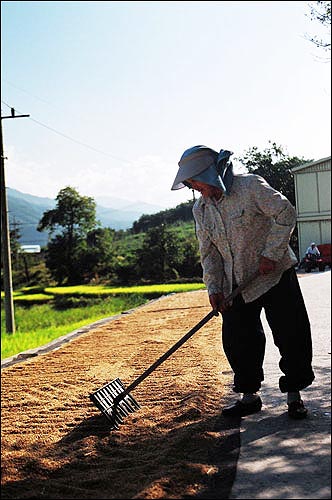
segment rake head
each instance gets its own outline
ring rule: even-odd
[[[134,412],[140,408],[140,406],[130,394],[126,392],[126,388],[118,377],[93,393],[90,394],[89,398],[103,414],[112,425],[112,429],[119,429],[119,425],[123,423],[123,419],[130,413]]]

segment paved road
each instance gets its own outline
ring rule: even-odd
[[[313,384],[301,393],[310,413],[307,419],[300,421],[290,420],[287,415],[286,395],[279,393],[278,380],[281,374],[278,364],[279,354],[273,342],[271,332],[263,314],[263,320],[267,338],[266,354],[264,366],[265,380],[262,386],[261,395],[263,402],[263,412],[242,419],[240,428],[241,446],[236,475],[230,498],[235,499],[331,499],[330,479],[331,465],[330,461],[331,447],[330,433],[331,429],[331,366],[330,362],[331,354],[330,334],[331,330],[331,270],[321,273],[303,274],[299,279],[309,316],[312,330],[314,355],[313,364],[316,378]]]

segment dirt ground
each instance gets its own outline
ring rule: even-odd
[[[221,317],[214,317],[131,393],[141,405],[141,409],[127,417],[119,430],[110,430],[108,421],[89,399],[89,394],[118,376],[126,386],[135,379],[210,311],[206,291],[170,295],[149,303],[87,332],[56,350],[2,369],[2,412],[1,416],[2,454],[2,479],[1,498],[91,499],[170,498],[228,498],[234,478],[239,449],[239,421],[225,422],[219,412],[231,392],[232,374],[222,349],[220,331]]]

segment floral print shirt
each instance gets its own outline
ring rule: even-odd
[[[193,213],[196,225],[196,234],[198,239],[203,273],[203,279],[209,294],[222,292],[226,298],[235,286],[242,283],[258,270],[260,257],[264,256],[277,262],[275,271],[265,275],[260,275],[241,293],[245,302],[251,302],[266,292],[272,287],[278,283],[283,272],[297,263],[297,258],[288,244],[296,223],[296,210],[286,197],[274,189],[260,176],[253,174],[234,175],[233,185],[230,195],[223,195],[221,199],[217,201],[211,198],[200,197],[194,204]]]

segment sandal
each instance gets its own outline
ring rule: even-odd
[[[288,415],[290,418],[297,419],[301,419],[306,418],[306,417],[308,413],[307,407],[306,409],[302,400],[298,400],[288,404]]]

